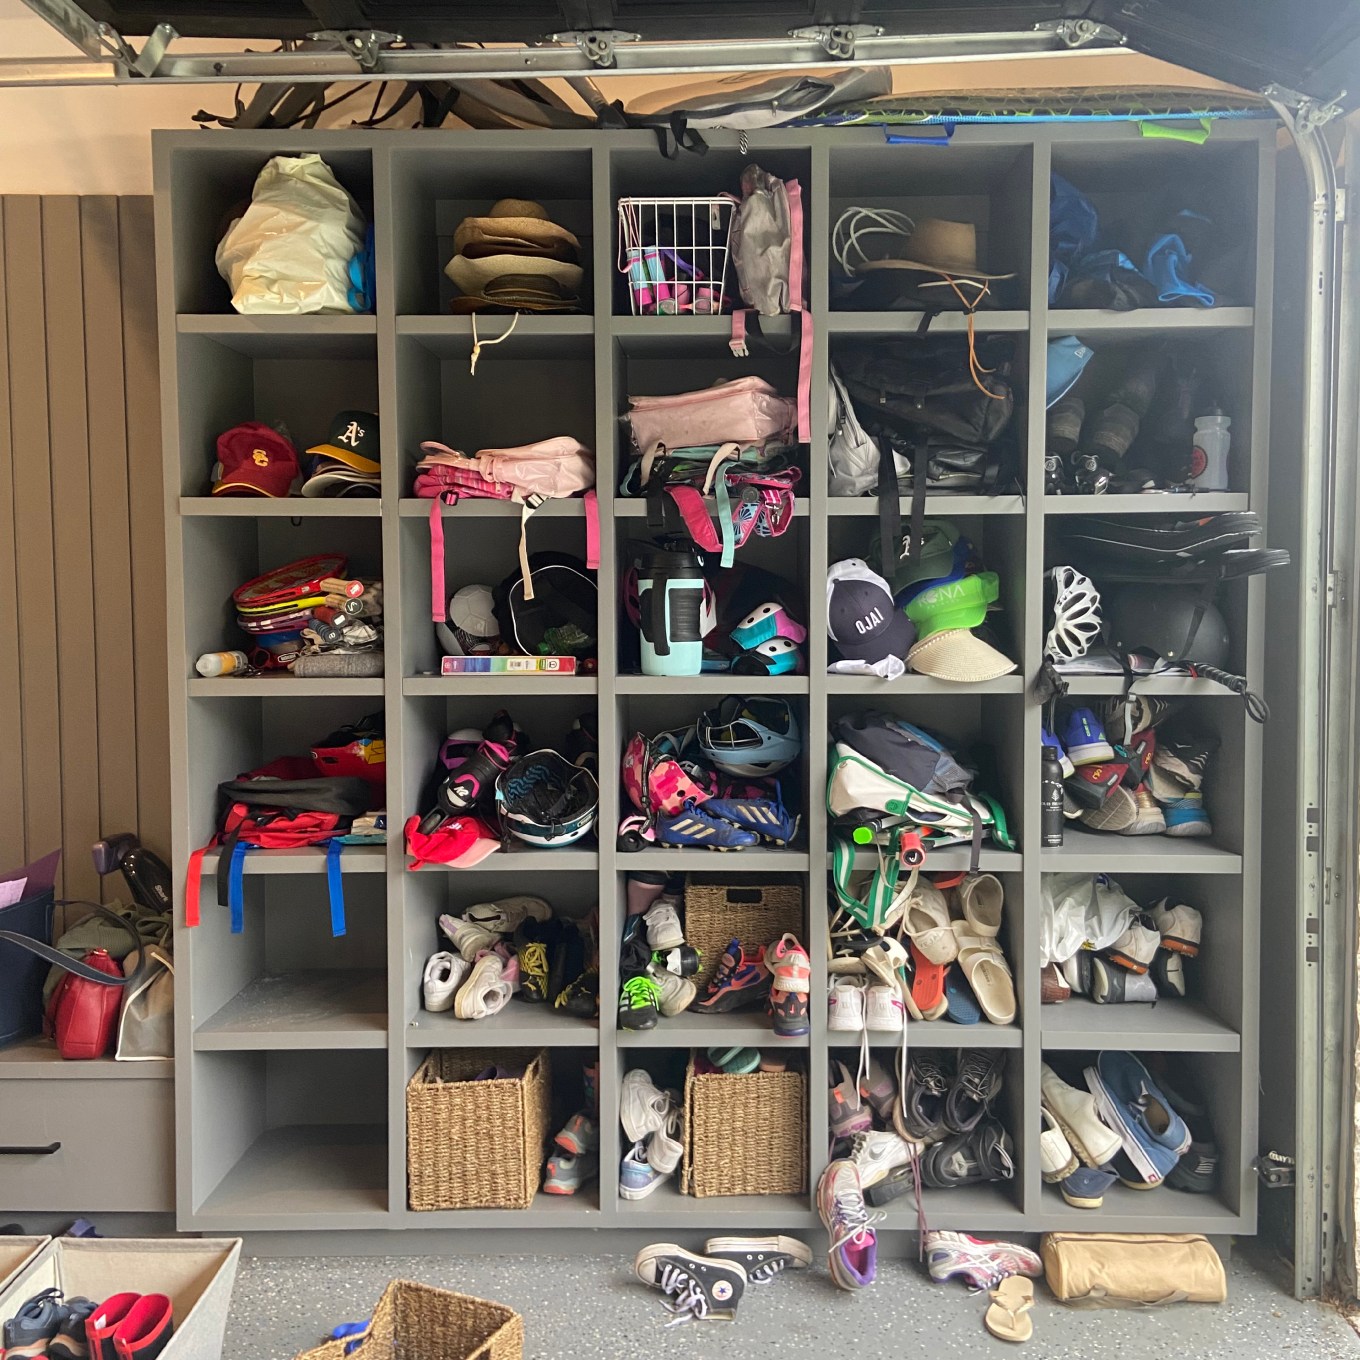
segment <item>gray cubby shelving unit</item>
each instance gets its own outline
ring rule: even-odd
[[[175,874],[211,832],[216,783],[381,706],[388,731],[389,845],[344,853],[349,934],[330,938],[320,852],[256,853],[247,862],[247,932],[234,938],[206,886],[201,927],[177,933],[178,1223],[183,1230],[814,1229],[813,1196],[697,1201],[667,1189],[635,1205],[616,1198],[618,1082],[625,1068],[708,1042],[759,1043],[766,1033],[759,1017],[677,1017],[646,1034],[618,1033],[613,1015],[625,873],[645,869],[800,875],[807,888],[814,984],[811,1038],[787,1045],[809,1064],[811,1186],[826,1160],[824,1091],[830,1059],[855,1041],[826,1031],[824,739],[828,717],[874,704],[997,746],[1000,790],[1020,840],[1016,852],[986,849],[981,864],[1003,877],[1020,1012],[1013,1027],[912,1025],[910,1043],[949,1049],[984,1043],[1006,1053],[1005,1118],[1018,1146],[1015,1182],[925,1195],[931,1225],[988,1231],[1081,1228],[1255,1231],[1261,735],[1234,696],[1200,681],[1147,680],[1147,692],[1185,697],[1224,743],[1210,786],[1213,840],[1130,839],[1070,832],[1061,851],[1036,848],[1041,713],[1028,688],[1041,659],[1046,528],[1072,512],[1155,514],[1189,504],[1159,496],[1045,499],[1042,484],[1046,339],[1074,332],[1098,346],[1171,335],[1202,344],[1233,394],[1234,486],[1194,499],[1196,510],[1265,509],[1274,180],[1273,126],[1220,123],[1205,147],[1141,140],[1134,126],[959,128],[947,149],[888,144],[876,129],[789,130],[712,136],[709,155],[662,161],[650,133],[158,133],[156,175],[168,553]],[[792,384],[788,356],[730,357],[727,318],[630,317],[614,269],[615,197],[731,190],[748,160],[804,183],[815,339],[811,471],[790,533],[753,549],[808,590],[810,673],[747,686],[788,696],[810,724],[801,774],[808,808],[803,842],[788,851],[616,853],[620,792],[611,774],[633,724],[667,726],[735,687],[723,676],[671,681],[618,673],[617,565],[620,542],[642,529],[640,504],[616,499],[620,414],[628,392],[673,391],[753,370]],[[831,559],[863,548],[874,522],[872,501],[829,499],[825,470],[828,355],[848,340],[912,333],[916,316],[829,310],[829,238],[834,215],[856,200],[975,222],[983,258],[1017,273],[977,328],[1015,336],[1022,486],[997,498],[933,497],[929,512],[959,519],[999,571],[1018,674],[972,688],[911,676],[895,684],[827,675],[821,582]],[[571,432],[597,449],[602,529],[599,679],[438,679],[428,617],[428,504],[408,497],[418,440],[435,437],[468,448]],[[602,1180],[574,1200],[541,1195],[529,1210],[413,1213],[406,1206],[404,1086],[428,1049],[548,1045],[558,1081],[569,1088],[587,1059],[601,1060]],[[1209,1100],[1224,1159],[1216,1195],[1114,1192],[1102,1213],[1072,1211],[1041,1181],[1037,1157],[1040,1060],[1118,1045],[1185,1054]],[[487,716],[503,700],[530,730],[558,736],[579,710],[597,712],[603,769],[599,848],[497,855],[470,872],[408,871],[401,835],[445,731]],[[271,153],[320,151],[376,224],[377,316],[238,317],[211,262],[221,220]],[[1213,197],[1242,247],[1232,295],[1216,311],[1056,312],[1046,303],[1048,186],[1054,168],[1093,194],[1102,213],[1135,218],[1152,190],[1183,183],[1190,203]],[[515,1005],[494,1020],[470,1025],[420,1011],[419,978],[440,911],[511,891],[540,891],[568,912],[600,908],[602,1015],[599,1026]],[[1136,895],[1175,890],[1205,911],[1207,944],[1194,999],[1121,1012],[1079,1001],[1041,1009],[1037,962],[1042,874],[1060,870],[1111,871]],[[191,668],[196,653],[232,644],[228,592],[257,570],[332,546],[387,583],[387,674],[381,681],[199,680]],[[457,220],[504,196],[535,197],[581,238],[587,257],[582,316],[521,318],[512,341],[486,350],[470,376],[471,321],[449,315],[444,265]],[[211,501],[205,493],[213,436],[241,419],[285,420],[301,444],[321,435],[334,409],[375,405],[383,417],[382,500]],[[447,511],[449,588],[509,571],[519,519],[501,504],[472,502]],[[1238,670],[1261,685],[1265,584],[1255,579],[1228,588]],[[583,547],[581,505],[554,503],[530,525],[533,547]],[[1117,694],[1117,680],[1077,679],[1074,697]],[[889,1210],[887,1230],[914,1228],[914,1211],[901,1200]],[[932,855],[931,868],[964,868],[959,849]],[[934,329],[962,333],[962,318],[945,315]],[[486,318],[482,338],[501,334],[507,319]],[[897,1040],[870,1036],[886,1059]]]

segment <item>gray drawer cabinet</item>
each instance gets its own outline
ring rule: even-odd
[[[171,1063],[68,1063],[35,1056],[41,1047],[35,1043],[0,1052],[0,1212],[169,1212],[174,1206],[174,1087]]]

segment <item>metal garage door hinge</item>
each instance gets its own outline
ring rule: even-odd
[[[615,66],[615,46],[621,43],[636,43],[642,39],[639,33],[616,30],[590,30],[582,31],[573,30],[552,33],[545,38],[548,43],[574,44],[594,66],[608,68]]]
[[[811,26],[788,30],[788,37],[800,40],[817,42],[829,57],[839,60],[853,60],[858,39],[883,36],[883,27],[870,24],[844,24]]]
[[[1269,1189],[1288,1188],[1294,1186],[1295,1161],[1292,1157],[1273,1151],[1267,1151],[1253,1160],[1252,1167],[1263,1185]]]

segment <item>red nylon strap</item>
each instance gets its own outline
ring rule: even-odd
[[[191,928],[200,925],[200,904],[202,865],[205,854],[215,844],[216,838],[209,844],[190,853],[187,867],[185,895],[185,928]]]
[[[600,529],[597,491],[593,488],[585,492],[586,538],[586,565],[588,570],[598,570],[600,563]]]

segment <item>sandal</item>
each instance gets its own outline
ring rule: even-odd
[[[1014,1275],[1004,1279],[989,1295],[992,1301],[984,1317],[984,1324],[990,1333],[1000,1339],[1015,1342],[1025,1342],[1033,1335],[1033,1320],[1027,1315],[1034,1305],[1033,1283],[1024,1276]]]
[[[1000,930],[1004,897],[1001,883],[992,873],[979,873],[966,876],[956,890],[960,911],[972,934],[982,938],[996,937]]]
[[[926,958],[914,938],[909,944],[914,966],[914,978],[911,989],[912,998],[919,1010],[921,1018],[928,1021],[940,1019],[947,1011],[950,1005],[945,993],[945,979],[949,969],[949,965],[932,961]]]
[[[984,1014],[992,1024],[1008,1025],[1014,1022],[1017,1008],[1014,985],[1009,966],[997,940],[992,937],[981,937],[972,933],[966,922],[954,922],[954,931],[959,947],[958,962]]]

